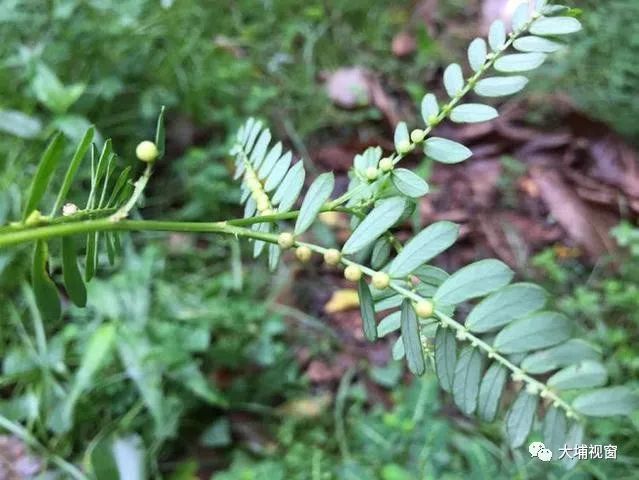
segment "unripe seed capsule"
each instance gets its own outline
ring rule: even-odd
[[[144,162],[152,162],[156,160],[159,154],[158,148],[153,142],[149,141],[142,141],[137,145],[136,150],[136,155],[138,159]]]
[[[420,129],[416,129],[411,132],[410,137],[412,142],[415,143],[421,143],[424,139],[426,135],[425,131]]]
[[[324,254],[324,260],[326,264],[333,266],[338,265],[341,259],[341,253],[339,250],[335,249],[328,249]]]
[[[434,310],[432,302],[427,300],[418,302],[415,306],[415,310],[419,318],[428,318],[432,316]]]
[[[430,115],[427,120],[427,122],[429,125],[433,125],[437,123],[437,118],[439,118],[435,115]]]
[[[270,203],[267,197],[260,197],[257,201],[257,209],[261,212],[266,210],[270,208]]]
[[[372,283],[375,288],[379,290],[386,289],[390,283],[390,279],[389,275],[383,272],[376,272],[372,277]]]
[[[382,172],[386,173],[392,170],[393,170],[394,166],[392,159],[388,157],[386,157],[381,159],[379,163],[379,167]]]
[[[294,245],[295,241],[293,234],[292,234],[288,232],[282,232],[278,237],[278,245],[283,249],[288,249],[292,247]]]
[[[410,152],[414,147],[409,140],[404,140],[399,143],[399,144],[397,148],[399,153],[401,154],[405,154]]]
[[[344,272],[344,277],[348,280],[352,282],[357,282],[361,279],[362,275],[362,273],[361,269],[357,266],[353,265],[348,265],[350,266],[347,266]]]
[[[379,174],[379,172],[377,168],[371,166],[367,168],[366,172],[366,176],[368,180],[372,181],[378,178]]]
[[[305,246],[301,246],[296,249],[295,254],[298,260],[303,263],[307,263],[311,259],[312,255],[312,252],[309,247]]]

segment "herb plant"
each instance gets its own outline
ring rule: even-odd
[[[311,184],[296,211],[306,178],[304,163],[294,158],[259,120],[252,118],[239,128],[231,152],[235,159],[235,178],[240,180],[244,217],[217,222],[185,222],[129,219],[144,192],[155,165],[164,155],[164,113],[160,114],[154,142],[141,142],[135,155],[146,164],[142,175],[133,183],[130,168],[118,172],[110,139],[99,152],[93,143],[94,131],[90,128],[76,148],[53,204],[46,215],[38,209],[64,152],[64,136],[55,135],[43,154],[19,221],[0,228],[0,249],[27,243],[33,244],[31,281],[36,303],[44,322],[58,322],[62,312],[59,290],[50,273],[50,251],[60,251],[63,282],[68,299],[81,308],[88,301],[86,284],[97,274],[101,248],[111,264],[121,250],[120,234],[133,231],[193,232],[226,235],[251,241],[254,257],[266,256],[270,268],[275,271],[284,251],[293,250],[299,262],[307,262],[315,255],[321,255],[327,265],[344,268],[344,277],[357,284],[364,335],[372,341],[396,331],[401,333],[393,348],[393,357],[405,360],[410,372],[421,376],[431,364],[442,386],[462,412],[491,422],[505,408],[504,431],[512,448],[522,447],[538,418],[544,441],[557,457],[561,446],[582,444],[586,417],[630,414],[637,407],[637,397],[625,386],[604,387],[609,377],[596,347],[573,337],[573,323],[565,315],[545,309],[547,294],[541,287],[527,283],[511,283],[515,272],[496,259],[481,260],[450,274],[428,263],[458,240],[459,226],[445,220],[428,226],[403,245],[392,232],[412,213],[419,198],[428,194],[429,186],[422,178],[399,163],[419,148],[432,160],[453,165],[470,159],[472,151],[460,143],[432,135],[433,130],[447,118],[456,123],[481,123],[499,116],[491,105],[466,102],[468,95],[491,98],[515,94],[526,86],[528,79],[522,74],[540,67],[552,53],[565,47],[559,38],[578,31],[581,25],[566,7],[548,5],[542,0],[533,7],[523,3],[513,17],[513,31],[509,34],[503,21],[492,23],[487,41],[477,37],[468,48],[469,75],[456,63],[444,70],[445,102],[428,93],[421,102],[422,126],[412,129],[402,121],[395,130],[394,151],[387,154],[379,147],[370,148],[355,157],[347,190],[336,197],[333,172],[320,174]],[[59,415],[50,428],[63,431],[83,390],[84,381],[96,372],[116,333],[112,325],[99,329],[89,342],[93,363],[83,363]],[[306,234],[322,212],[338,212],[350,217],[352,232],[340,250],[311,242]],[[84,207],[65,202],[84,157],[91,158],[91,188]],[[84,269],[79,269],[79,240],[84,239]],[[565,459],[567,468],[577,460]],[[489,76],[492,70],[505,74]]]

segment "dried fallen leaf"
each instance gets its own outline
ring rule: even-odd
[[[341,289],[334,291],[330,299],[325,306],[325,312],[329,314],[350,310],[357,308],[359,305],[359,298],[356,290],[352,289]]]

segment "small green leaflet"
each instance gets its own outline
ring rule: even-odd
[[[405,354],[403,340],[400,336],[395,342],[392,348],[392,356],[394,360],[398,361],[404,358]]]
[[[307,230],[315,220],[325,202],[328,200],[334,189],[334,175],[331,171],[318,176],[309,188],[307,193],[301,206],[299,215],[296,222],[294,231],[295,235],[299,235]]]
[[[269,244],[268,255],[268,264],[270,272],[274,272],[277,268],[281,254],[281,250],[277,244]]]
[[[512,448],[517,448],[523,445],[531,430],[535,414],[537,408],[538,396],[527,393],[524,388],[519,394],[513,403],[506,416],[505,423],[506,434]]]
[[[435,95],[431,94],[427,94],[422,98],[421,109],[421,113],[425,124],[430,124],[430,117],[436,117],[439,113],[439,107]]]
[[[461,353],[456,365],[453,383],[453,399],[462,412],[468,415],[472,414],[475,410],[477,406],[477,401],[481,376],[482,360],[481,354],[475,347],[467,346]]]
[[[418,198],[427,194],[429,190],[428,184],[420,177],[408,169],[398,168],[392,171],[391,179],[394,185],[400,193],[412,198]]]
[[[291,152],[286,152],[276,163],[267,179],[265,183],[264,190],[269,193],[279,186],[282,181],[289,170],[290,165],[292,161],[292,156]]]
[[[400,122],[396,127],[394,135],[394,144],[397,151],[401,151],[401,145],[406,142],[410,142],[410,138],[408,128],[406,122]]]
[[[369,286],[363,278],[361,278],[358,283],[358,293],[364,334],[369,341],[375,341],[377,338],[377,329],[375,315],[374,303]]]
[[[255,259],[260,256],[263,250],[266,245],[265,241],[259,240],[255,240],[254,243],[253,255]],[[259,224],[255,224],[251,226],[251,229],[260,233],[270,233],[271,224],[267,223],[261,223]]]
[[[459,234],[459,226],[451,222],[444,221],[437,222],[429,226],[412,239],[401,251],[391,263],[388,272],[389,275],[396,278],[404,277],[454,244]]]
[[[485,41],[481,38],[475,38],[470,44],[468,50],[468,57],[469,63],[472,69],[476,72],[480,70],[483,66],[486,60],[487,56],[487,46]]]
[[[489,29],[489,35],[488,37],[490,46],[493,51],[497,51],[501,49],[504,45],[506,41],[506,31],[504,22],[500,20],[495,20],[491,25]]]
[[[491,422],[495,419],[507,377],[507,371],[503,366],[496,362],[491,365],[491,366],[486,372],[481,382],[478,397],[478,415],[485,421]]]
[[[634,412],[639,408],[639,399],[638,395],[627,387],[623,386],[616,386],[614,387],[602,388],[581,395],[574,400],[572,405],[574,409],[583,415],[597,417],[603,417],[619,415],[629,415]]]
[[[475,86],[474,90],[478,95],[488,97],[497,97],[511,95],[520,91],[528,84],[528,79],[523,76],[506,76],[504,77],[490,77],[479,81]]]
[[[462,70],[459,64],[451,64],[446,68],[444,72],[443,77],[444,86],[446,90],[449,97],[453,98],[457,96],[462,90],[464,86],[464,82]]]
[[[28,216],[36,209],[46,190],[50,181],[51,177],[61,158],[63,152],[64,140],[61,134],[57,132],[52,139],[45,150],[39,163],[31,184],[25,205],[22,220],[26,221]]]
[[[440,268],[428,265],[424,265],[413,271],[413,274],[418,277],[420,281],[428,285],[436,288],[440,286],[450,275],[446,272]]]
[[[469,265],[459,270],[445,281],[439,288],[434,298],[435,301],[446,305],[454,305],[470,299],[482,296],[503,287],[509,283],[514,276],[514,272],[505,264],[499,260],[491,259],[487,259]]]
[[[530,17],[530,10],[528,2],[524,2],[518,6],[513,14],[512,18],[512,22],[513,30],[517,32],[521,30],[525,25],[528,21]]]
[[[244,150],[247,155],[251,152],[254,143],[258,135],[262,128],[262,121],[254,121],[253,125],[249,132],[246,142],[244,146]]]
[[[551,17],[541,18],[532,23],[529,31],[534,35],[548,36],[549,35],[562,35],[575,33],[581,30],[581,24],[575,17],[567,17]]]
[[[533,374],[540,374],[584,360],[599,360],[600,354],[594,347],[583,340],[579,339],[571,339],[560,345],[528,355],[521,364],[521,368],[527,372]]]
[[[450,112],[450,118],[453,122],[460,123],[477,123],[491,120],[498,117],[498,113],[495,108],[487,105],[474,103],[470,103],[457,106]]]
[[[257,171],[261,165],[261,164],[265,157],[269,144],[271,140],[271,135],[270,131],[266,128],[261,134],[257,141],[249,160],[249,164],[250,162]]]
[[[443,328],[439,326],[435,336],[435,360],[436,372],[442,389],[448,392],[452,391],[457,361],[457,348],[455,335],[451,328]]]
[[[503,56],[497,59],[494,65],[495,70],[506,73],[523,72],[533,70],[539,68],[544,62],[547,56],[543,53],[517,53]]]
[[[477,333],[483,333],[505,325],[510,322],[541,309],[546,303],[547,295],[544,289],[534,284],[519,283],[508,286],[484,299],[471,311],[466,320],[465,325],[471,331]]]
[[[542,428],[543,438],[546,448],[550,449],[553,453],[553,458],[558,458],[560,448],[566,444],[567,430],[567,421],[565,413],[562,409],[555,407],[551,407],[547,412],[544,419]]]
[[[51,215],[55,215],[62,205],[72,184],[78,169],[86,153],[90,146],[94,136],[94,127],[90,127],[85,133],[81,141],[78,145],[70,163],[64,178],[62,186],[59,191],[54,206],[51,211]]]
[[[591,360],[587,360],[578,364],[569,366],[559,371],[550,377],[547,382],[547,385],[557,390],[564,390],[590,388],[603,386],[607,381],[608,377],[606,369],[601,363]]]
[[[268,153],[259,169],[258,176],[261,180],[267,178],[273,169],[280,156],[282,152],[282,145],[279,141]]]
[[[45,323],[51,323],[56,322],[60,319],[61,313],[61,306],[58,291],[54,283],[49,276],[47,271],[48,251],[48,247],[46,242],[42,240],[38,240],[35,245],[33,254],[31,278],[33,290],[37,306]]]
[[[565,446],[575,449],[577,445],[583,444],[584,434],[584,428],[583,424],[579,423],[574,423],[568,431],[565,443]],[[569,469],[573,468],[576,464],[579,458],[575,455],[571,458],[570,456],[566,455],[561,461],[565,469]]]
[[[494,346],[499,352],[508,354],[515,353],[520,353],[552,346],[560,343],[570,338],[572,330],[573,324],[569,319],[560,313],[552,312],[540,312],[511,323],[499,332],[494,342]]]
[[[62,259],[64,283],[69,297],[77,306],[82,307],[86,306],[87,296],[86,288],[77,262],[77,251],[73,236],[66,236],[62,238]]]
[[[555,53],[565,46],[562,44],[545,38],[533,36],[525,36],[515,40],[513,44],[514,48],[520,51],[525,52]]]
[[[424,144],[424,153],[431,158],[442,163],[451,164],[462,162],[472,156],[472,151],[463,145],[459,143],[440,137],[431,137],[426,140]]]
[[[249,218],[253,216],[256,212],[257,210],[257,206],[256,202],[253,197],[249,197],[245,205],[243,218]]]
[[[425,363],[423,354],[418,322],[417,316],[409,299],[404,299],[401,306],[401,316],[400,320],[401,326],[401,338],[403,343],[407,364],[410,371],[417,376],[421,376],[425,371]]]
[[[278,206],[278,212],[287,212],[295,203],[303,187],[305,176],[305,171],[303,167],[303,162],[299,161],[288,172],[273,196],[272,201],[273,204]]]
[[[400,329],[400,319],[401,313],[398,311],[390,314],[380,321],[377,327],[377,335],[382,338],[392,332]]]
[[[391,245],[387,238],[383,237],[375,242],[371,256],[371,265],[373,269],[379,269],[383,267],[387,262],[390,256],[391,249]]]
[[[342,252],[345,254],[353,254],[364,248],[372,243],[381,235],[394,225],[399,219],[403,213],[407,202],[402,197],[393,197],[379,202],[356,228],[343,247]]]

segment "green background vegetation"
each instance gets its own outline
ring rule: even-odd
[[[91,285],[89,309],[71,311],[59,325],[42,324],[25,281],[27,250],[0,251],[0,354],[2,358],[0,414],[14,424],[23,424],[40,443],[34,454],[50,460],[53,455],[82,462],[107,479],[112,466],[103,453],[114,437],[141,440],[150,474],[176,479],[192,479],[197,472],[225,480],[282,479],[544,478],[632,478],[639,462],[638,419],[593,421],[590,443],[619,445],[619,459],[614,462],[582,462],[572,473],[549,469],[523,452],[512,452],[502,445],[499,425],[484,425],[453,414],[431,375],[404,383],[397,363],[348,371],[335,392],[317,391],[296,365],[295,349],[304,347],[313,355],[335,355],[341,346],[316,320],[278,307],[279,298],[291,289],[289,271],[272,278],[263,264],[253,265],[234,243],[217,239],[147,234],[126,241],[126,257],[115,269],[105,268]],[[344,111],[332,106],[318,80],[324,72],[346,65],[361,65],[383,75],[388,84],[416,99],[425,92],[425,83],[446,59],[463,56],[453,42],[439,43],[422,29],[417,32],[417,53],[410,61],[400,60],[389,52],[393,36],[411,21],[412,2],[346,0],[297,2],[291,0],[215,2],[139,0],[25,2],[1,0],[0,15],[0,224],[18,218],[24,191],[47,137],[56,129],[75,141],[94,123],[103,138],[113,137],[122,165],[132,162],[134,145],[151,134],[160,105],[167,105],[169,155],[152,182],[145,211],[179,219],[213,220],[238,215],[239,191],[230,179],[226,153],[229,135],[249,114],[263,117],[296,148],[363,125],[386,135],[376,108]],[[639,247],[637,231],[627,224],[616,230],[617,241],[634,251],[620,267],[603,258],[597,268],[557,257],[551,249],[535,256],[535,275],[555,295],[556,306],[578,321],[586,336],[602,347],[616,382],[638,381],[637,327],[639,323]],[[568,55],[548,70],[578,105],[631,139],[637,134],[639,75],[635,58],[639,42],[637,1],[582,2],[586,30]],[[67,390],[86,352],[88,339],[105,322],[118,322],[124,331],[104,368],[83,387],[72,426],[64,432],[51,433],[57,400]],[[391,391],[393,405],[387,408],[367,397],[366,381]],[[447,1],[441,14],[463,20],[463,2]],[[237,421],[242,412],[250,412],[252,421]],[[243,433],[230,428],[237,422],[245,427]]]

